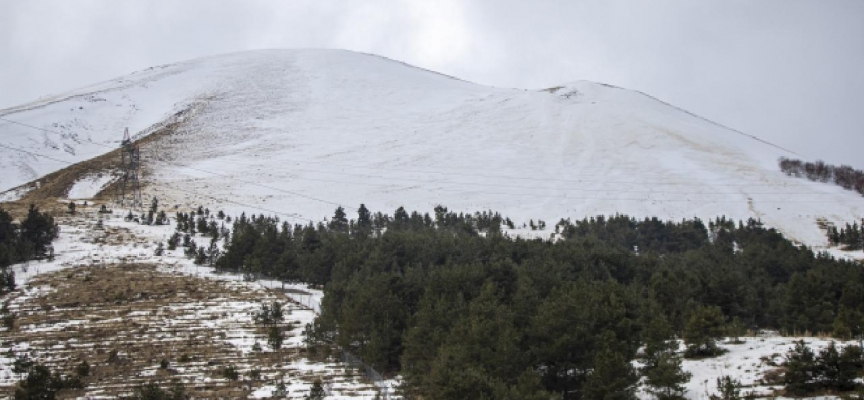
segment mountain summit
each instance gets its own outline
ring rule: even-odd
[[[328,217],[339,204],[351,212],[362,203],[374,211],[391,213],[398,207],[430,211],[438,203],[457,211],[497,210],[520,224],[541,218],[551,226],[559,219],[617,213],[666,219],[730,217],[736,219],[758,218],[794,239],[814,246],[826,243],[817,222],[845,223],[864,216],[864,202],[859,195],[831,185],[790,178],[778,171],[777,160],[792,153],[637,92],[583,80],[541,90],[502,89],[475,84],[377,56],[338,50],[262,50],[210,57],[156,67],[52,97],[0,111],[0,165],[6,173],[0,177],[0,200],[21,197],[31,186],[8,191],[76,163],[106,154],[118,146],[125,126],[142,141],[144,197],[156,196],[162,204],[189,206],[204,204],[231,212],[279,213],[290,222],[303,223]],[[92,170],[76,179],[93,182]],[[80,189],[80,183],[70,182],[64,190]],[[114,170],[99,171],[109,180]]]

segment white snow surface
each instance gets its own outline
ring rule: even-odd
[[[717,380],[724,376],[730,376],[742,385],[741,394],[752,394],[757,398],[782,398],[773,395],[774,391],[782,389],[782,385],[772,385],[766,382],[765,374],[778,369],[785,360],[785,357],[798,341],[802,340],[817,354],[834,341],[838,350],[849,345],[858,345],[855,341],[834,340],[829,338],[805,337],[784,337],[773,334],[759,336],[741,337],[741,344],[734,344],[724,341],[718,345],[729,352],[717,357],[694,360],[684,359],[681,369],[692,374],[691,379],[684,386],[686,390],[685,398],[693,400],[707,399],[712,395],[718,395]],[[636,395],[641,399],[648,400],[656,398],[649,394],[643,380]],[[816,396],[808,398],[817,399],[837,399],[837,396]],[[685,347],[683,342],[679,341],[682,354]]]
[[[185,122],[171,136],[144,150],[146,196],[157,196],[163,204],[204,205],[230,212],[281,213],[293,222],[320,221],[341,204],[352,215],[361,202],[374,211],[391,213],[399,206],[428,213],[438,203],[460,212],[496,210],[520,224],[541,218],[551,225],[559,219],[623,213],[640,218],[654,216],[666,219],[730,217],[736,219],[758,218],[795,240],[818,248],[827,242],[816,222],[819,217],[837,225],[864,217],[864,198],[836,186],[784,176],[777,166],[778,157],[796,154],[706,120],[641,93],[582,80],[546,90],[501,89],[474,84],[376,56],[339,50],[262,50],[203,58],[154,68],[19,107],[0,110],[0,117],[61,132],[54,134],[0,121],[2,143],[71,162],[86,160],[117,145],[126,126],[139,137],[152,132],[153,127],[177,117]],[[8,190],[64,166],[60,163],[0,147],[0,167],[11,172],[0,177],[0,190]]]
[[[104,173],[99,175],[88,175],[78,180],[70,189],[67,197],[70,199],[91,199],[96,195],[116,178],[110,174]]]

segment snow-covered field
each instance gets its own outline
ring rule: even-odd
[[[97,195],[106,186],[116,177],[109,173],[103,173],[102,175],[96,175],[86,176],[78,180],[69,191],[68,196],[69,199],[90,199]]]
[[[0,111],[1,118],[55,131],[50,133],[0,120],[0,138],[7,145],[70,162],[85,160],[118,144],[125,126],[141,137],[171,117],[184,121],[173,133],[143,148],[146,186],[145,198],[156,195],[163,204],[215,204],[233,214],[243,211],[278,215],[293,222],[320,221],[341,204],[352,215],[361,202],[372,210],[391,213],[400,206],[429,213],[437,203],[458,211],[498,210],[520,224],[541,218],[551,226],[559,219],[618,213],[668,219],[730,217],[735,219],[760,218],[792,239],[816,247],[827,244],[816,220],[841,224],[864,217],[864,198],[829,184],[787,177],[778,171],[777,158],[795,154],[714,123],[637,92],[581,80],[545,90],[501,89],[474,84],[375,56],[337,50],[266,50],[223,55],[156,67],[48,99]],[[0,168],[10,172],[0,177],[0,191],[20,185],[66,165],[44,158],[0,147]],[[176,115],[194,105],[194,112]]]
[[[119,365],[121,371],[91,384],[79,395],[88,398],[113,398],[120,393],[130,393],[135,386],[160,377],[166,381],[166,372],[159,368],[159,359],[147,362],[151,346],[154,353],[163,348],[173,355],[169,378],[182,380],[186,386],[201,393],[226,393],[232,397],[244,392],[253,397],[270,397],[278,380],[284,380],[292,398],[303,398],[308,392],[314,379],[321,378],[330,399],[374,398],[389,381],[375,385],[346,364],[334,359],[323,360],[304,357],[303,329],[320,308],[322,292],[299,284],[284,285],[290,292],[282,293],[282,283],[273,281],[247,282],[237,275],[215,273],[211,268],[196,266],[182,256],[182,250],[168,251],[157,257],[154,253],[156,243],[166,240],[173,232],[173,226],[143,226],[123,221],[119,215],[105,219],[101,228],[96,226],[97,216],[94,206],[75,218],[64,218],[61,223],[61,234],[54,244],[56,255],[53,261],[37,261],[13,266],[19,289],[0,300],[9,302],[10,311],[18,315],[16,331],[0,330],[0,393],[6,393],[22,377],[12,372],[12,359],[7,353],[10,349],[17,355],[27,354],[41,362],[68,372],[70,360],[77,360],[85,352],[94,366],[109,368],[102,362],[110,348],[121,347]],[[159,294],[148,288],[150,298],[114,307],[97,293],[92,298],[100,304],[86,306],[57,304],[58,291],[80,290],[73,282],[87,276],[100,276],[99,268],[109,268],[101,273],[122,283],[144,280],[179,286],[179,293],[167,290],[173,296],[159,302]],[[268,346],[264,329],[255,325],[251,316],[263,302],[285,301],[288,296],[298,302],[286,305],[284,355],[278,357]],[[229,382],[213,373],[229,363],[236,366],[241,374],[241,383]],[[190,361],[177,361],[179,356],[192,343],[196,343]],[[262,380],[250,380],[250,371],[260,367]],[[194,355],[200,352],[210,354],[211,359],[199,359]],[[256,341],[263,349],[260,353],[252,350]],[[110,337],[100,339],[105,332],[112,332]]]
[[[782,385],[771,385],[765,381],[765,373],[777,369],[783,362],[788,351],[794,347],[794,342],[802,340],[816,353],[827,347],[831,340],[824,338],[800,337],[784,337],[769,334],[761,336],[739,338],[743,343],[738,344],[720,343],[720,347],[729,351],[719,357],[697,360],[684,360],[682,368],[692,374],[690,381],[685,385],[687,391],[685,398],[696,400],[708,398],[719,393],[716,383],[718,378],[728,375],[742,384],[741,394],[753,393],[757,398],[774,398],[773,391],[782,389]],[[838,347],[858,343],[834,340]],[[653,398],[643,391],[639,397],[647,400]],[[685,348],[681,343],[681,352]],[[819,397],[824,399],[837,397]]]

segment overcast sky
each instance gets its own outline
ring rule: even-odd
[[[584,78],[639,90],[710,119],[798,152],[802,158],[864,166],[864,1],[786,0],[574,1],[447,0],[387,1],[212,1],[34,1],[0,0],[0,109],[156,65],[214,54],[261,48],[341,48],[378,54],[479,83],[503,87],[542,88]]]

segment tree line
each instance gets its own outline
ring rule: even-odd
[[[50,243],[59,235],[59,229],[52,216],[45,212],[40,212],[36,206],[31,204],[25,218],[19,223],[15,222],[8,212],[0,207],[0,295],[7,293],[15,288],[14,272],[7,268],[11,265],[29,260],[53,255],[53,249]]]
[[[566,398],[632,398],[641,374],[661,398],[678,398],[686,378],[669,340],[683,337],[691,357],[716,355],[718,337],[742,335],[747,329],[776,329],[786,332],[832,332],[840,336],[861,335],[864,322],[864,273],[859,265],[797,246],[757,220],[735,222],[721,217],[707,223],[697,219],[674,222],[651,219],[639,220],[621,215],[558,222],[559,240],[513,238],[501,230],[502,218],[496,213],[457,214],[437,206],[433,215],[397,209],[393,216],[371,212],[362,204],[351,221],[340,206],[329,222],[292,226],[274,217],[241,215],[235,222],[224,252],[214,264],[219,268],[323,285],[325,294],[321,314],[307,331],[312,342],[335,343],[358,355],[379,370],[404,376],[406,394],[431,399],[465,398],[540,399],[555,395]],[[631,365],[641,347],[646,368],[638,371]]]
[[[863,195],[864,195],[864,171],[859,170],[847,165],[836,166],[824,163],[823,161],[809,162],[804,162],[800,160],[781,157],[779,164],[781,171],[791,176],[807,178],[812,181],[827,182],[831,182],[848,190],[854,190]]]
[[[860,225],[856,222],[852,224],[847,223],[838,230],[836,226],[831,226],[828,230],[827,235],[829,242],[832,246],[842,246],[842,249],[847,250],[860,250],[864,249],[864,219]]]

